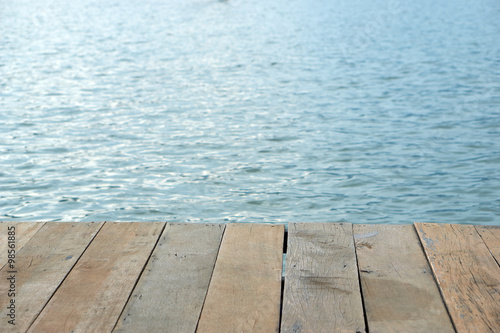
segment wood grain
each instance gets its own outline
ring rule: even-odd
[[[15,328],[5,324],[4,329],[12,329],[17,332],[25,332],[70,271],[100,228],[103,223],[75,223],[47,222],[24,246],[17,254],[15,269],[15,285],[16,323]],[[8,266],[4,266],[1,272],[2,282],[0,286],[0,315],[2,319],[0,325],[4,324],[7,317],[7,304],[10,300],[6,289],[9,284],[3,283],[11,274]]]
[[[500,226],[491,226],[479,225],[475,227],[478,232],[491,253],[496,260],[497,264],[500,264]]]
[[[29,332],[110,332],[115,325],[136,282],[152,251],[164,227],[164,223],[111,223],[107,222],[103,227],[37,319],[30,328]]]
[[[451,316],[457,332],[498,332],[500,325],[500,268],[494,259],[473,225],[430,224],[426,223],[416,223],[416,228],[433,271],[439,285],[449,312]]]
[[[413,225],[353,225],[358,264],[368,325],[370,333],[389,332],[412,332],[416,333],[441,332],[454,332],[454,329],[424,253],[417,234]]]
[[[281,280],[284,229],[284,225],[242,224],[228,224],[225,230],[214,271],[200,319],[197,332],[278,332],[279,328]]]
[[[336,224],[330,223],[294,223],[289,225],[283,308],[281,328],[281,332],[365,332],[365,327],[353,237],[351,224],[345,223]]]
[[[198,321],[214,267],[225,226],[220,224],[172,224],[168,223],[151,258],[124,311],[114,332],[158,332],[171,333],[195,332]]]
[[[18,252],[33,236],[44,224],[44,222],[0,222],[0,267],[2,267],[7,261],[8,252],[7,252],[9,244],[8,243],[8,228],[13,226],[15,229],[15,251]]]

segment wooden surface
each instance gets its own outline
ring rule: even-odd
[[[16,295],[17,315],[15,329],[11,326],[6,326],[12,331],[25,332],[70,271],[85,250],[88,244],[98,232],[103,223],[47,223],[33,237],[25,236],[30,239],[19,252],[16,257]],[[8,284],[0,284],[0,318],[6,318],[7,312],[7,304],[10,300],[6,288]],[[10,275],[8,266],[4,266],[0,274],[3,278]]]
[[[155,250],[119,321],[115,332],[151,332],[178,333],[195,331],[208,288],[217,256],[225,225],[183,224],[167,224],[165,229]]]
[[[497,261],[497,264],[500,264],[500,226],[474,226],[478,232],[491,253]]]
[[[365,332],[362,302],[359,286],[355,251],[352,233],[352,226],[348,223],[339,224],[323,223],[289,223],[284,297],[281,327],[281,332]]]
[[[455,332],[431,271],[421,247],[415,230],[412,225],[353,225],[360,276],[364,299],[365,310],[370,333],[389,332],[420,332],[424,333],[433,332]]]
[[[8,251],[8,226],[15,226],[15,251],[19,251],[44,224],[43,222],[36,223],[30,222],[0,222],[0,269],[7,261]]]
[[[416,227],[428,259],[431,265],[447,306],[456,328],[457,332],[499,332],[500,328],[500,268],[473,225],[456,225],[417,223]]]
[[[35,333],[44,332],[110,332],[115,325],[134,285],[152,251],[163,228],[164,223],[106,223],[37,319],[28,331]]]
[[[16,253],[14,274],[3,261],[0,271],[0,332],[237,332],[279,332],[334,332],[500,332],[500,305],[499,226],[483,226],[417,223],[413,225],[352,225],[348,223],[289,223],[288,249],[284,248],[285,225],[245,224],[116,223],[0,222],[0,250],[7,261],[8,240],[7,225],[16,225]],[[6,308],[15,301],[16,327],[8,323],[13,310]],[[286,257],[285,271],[282,277],[284,249]]]
[[[267,332],[279,332],[281,280],[284,229],[284,225],[240,224],[227,224],[208,292],[198,326],[198,332]]]

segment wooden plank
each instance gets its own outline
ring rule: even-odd
[[[9,235],[8,234],[9,230],[12,231],[10,228],[14,227],[15,237],[15,252],[19,251],[33,236],[44,224],[43,222],[0,222],[0,267],[2,267],[7,261],[8,254],[7,250],[9,245],[8,240]]]
[[[16,255],[14,273],[8,265],[4,266],[0,275],[2,279],[0,285],[0,315],[3,322],[7,316],[7,305],[13,298],[16,309],[15,326],[5,325],[5,330],[9,329],[18,332],[25,332],[70,271],[102,225],[102,223],[73,223],[47,222]],[[15,295],[8,297],[8,291],[10,284],[4,283],[10,275],[14,276],[15,288]]]
[[[462,225],[415,223],[417,231],[442,293],[449,312],[451,316],[457,332],[498,332],[500,325],[500,269],[473,225]]]
[[[357,256],[363,296],[368,326],[370,333],[385,332],[412,332],[416,333],[441,332],[454,332],[454,329],[423,251],[417,234],[413,225],[353,225]]]
[[[500,266],[500,226],[491,226],[479,225],[475,227],[478,232],[491,253],[494,257]]]
[[[365,332],[365,327],[353,237],[351,223],[294,223],[289,225],[283,308],[281,328],[281,332]]]
[[[133,288],[161,233],[164,223],[111,223],[107,222],[103,227],[37,319],[30,328],[28,332],[110,332],[115,325]]]
[[[221,224],[172,224],[168,223],[151,258],[122,315],[114,332],[169,332],[178,333],[195,331],[211,278],[225,226]]]
[[[242,224],[227,224],[210,285],[198,326],[197,332],[278,332],[279,328],[281,281],[284,229],[284,225]]]

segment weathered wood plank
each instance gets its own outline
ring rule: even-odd
[[[198,326],[197,332],[277,332],[279,328],[282,259],[283,249],[284,225],[242,224],[228,224],[226,227],[213,274]]]
[[[111,223],[107,221],[60,287],[31,327],[29,332],[109,332],[113,329],[138,278],[156,243],[165,223]]]
[[[3,326],[5,330],[10,329],[16,332],[25,332],[70,271],[100,228],[103,223],[73,223],[47,222],[16,255],[15,273],[11,274],[9,265],[4,266],[1,272],[2,281],[0,285],[0,315],[2,319],[0,326],[4,324],[7,317],[7,303],[13,298],[16,306],[16,318],[14,327],[7,325]],[[3,282],[11,275],[15,276],[15,297],[9,297],[7,291],[9,284]],[[34,231],[29,227],[25,229]],[[37,222],[36,227],[40,226]]]
[[[433,271],[439,285],[449,312],[451,316],[457,332],[498,332],[500,325],[500,268],[497,264],[473,225],[432,224],[424,223],[415,223],[416,228]]]
[[[454,332],[454,329],[423,251],[417,234],[413,225],[353,225],[357,256],[363,296],[368,326],[370,333],[385,332],[412,332],[416,333],[441,332]]]
[[[158,332],[171,333],[195,332],[198,321],[208,288],[221,242],[224,225],[220,224],[172,224],[168,223],[151,258],[122,315],[114,332]]]
[[[476,229],[485,243],[488,248],[490,252],[494,257],[500,266],[500,226],[491,226],[479,225],[475,227]]]
[[[365,332],[365,326],[353,237],[351,223],[294,223],[289,225],[288,232],[288,245],[285,276],[285,285],[281,328],[281,332]]]
[[[14,227],[15,237],[15,251],[18,252],[33,236],[44,224],[43,222],[0,222],[0,268],[7,262],[8,258],[8,254],[7,250],[9,245],[8,240],[9,227]]]

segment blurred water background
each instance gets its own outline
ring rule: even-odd
[[[0,0],[0,221],[95,221],[264,222],[319,222],[386,223],[437,222],[500,224],[500,3],[496,0],[413,1],[393,0],[227,0],[72,0]]]

